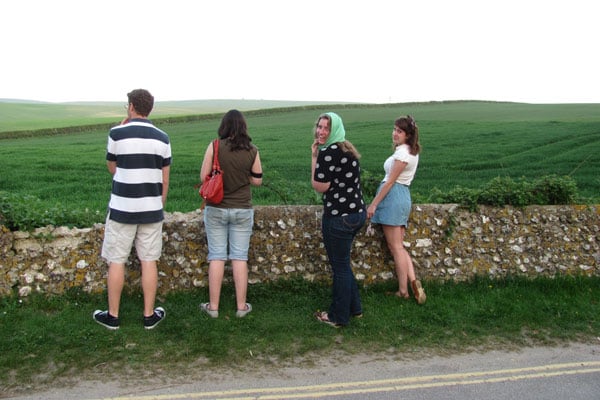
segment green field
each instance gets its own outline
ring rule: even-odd
[[[124,115],[124,105],[126,97],[123,102],[85,102],[63,103],[18,102],[0,99],[0,138],[3,132],[57,128],[104,123],[110,124],[121,120]],[[236,108],[242,111],[288,107],[306,106],[313,103],[298,101],[275,101],[243,100],[203,100],[181,101],[157,102],[152,113],[152,118],[161,118],[185,115],[223,113],[232,108]]]
[[[251,136],[261,152],[264,171],[264,186],[254,189],[254,204],[319,204],[319,198],[310,187],[310,149],[313,123],[321,111],[339,112],[345,122],[347,138],[353,142],[362,154],[361,164],[365,177],[377,182],[383,175],[382,163],[391,152],[391,135],[394,118],[411,113],[420,125],[421,143],[423,147],[419,168],[411,190],[416,203],[429,202],[434,188],[447,192],[458,185],[467,188],[477,188],[496,177],[526,178],[533,179],[547,175],[571,176],[576,182],[582,201],[598,203],[600,195],[600,104],[537,105],[514,103],[474,102],[465,101],[378,105],[333,105],[274,108],[246,112]],[[37,197],[50,208],[60,206],[72,209],[99,210],[98,222],[102,221],[110,192],[111,178],[105,167],[106,128],[98,128],[67,134],[38,135],[20,138],[5,138],[0,131],[0,152],[5,164],[0,180],[0,191]],[[216,134],[222,113],[179,123],[156,115],[155,124],[171,135],[173,158],[171,182],[167,211],[187,212],[198,208],[200,201],[194,186],[199,180],[198,175],[204,149]],[[68,112],[58,113],[55,108],[55,118],[63,122],[63,126],[102,123],[97,114],[90,114],[88,122],[79,114],[70,121]],[[27,130],[42,128],[38,121],[26,128],[26,113],[21,113],[21,125]],[[110,119],[116,123],[122,116],[122,104],[117,109]],[[374,194],[374,185],[365,185],[365,195],[369,200]],[[235,108],[235,101],[221,105]],[[16,111],[20,104],[12,104]]]

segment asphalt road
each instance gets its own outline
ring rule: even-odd
[[[243,371],[238,368],[224,371],[204,370],[200,367],[190,369],[188,373],[169,378],[138,380],[134,371],[118,380],[77,380],[71,385],[50,388],[25,395],[9,397],[4,393],[0,398],[25,400],[39,399],[52,400],[80,400],[116,398],[123,400],[224,399],[454,399],[517,399],[521,400],[538,399],[600,400],[600,337],[592,343],[574,343],[553,347],[522,348],[514,351],[497,350],[440,356],[407,351],[405,354],[341,355],[320,358],[312,361],[304,360],[298,365],[274,366],[247,368]]]

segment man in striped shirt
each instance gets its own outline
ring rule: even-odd
[[[121,294],[124,286],[125,266],[134,243],[141,265],[141,281],[144,297],[144,313],[143,324],[146,329],[152,329],[167,315],[162,307],[154,308],[158,283],[157,261],[160,257],[162,250],[162,227],[164,216],[164,207],[168,194],[171,157],[170,141],[167,134],[154,126],[148,118],[154,104],[154,98],[147,90],[137,89],[128,93],[127,118],[118,126],[111,129],[109,134],[106,159],[109,172],[113,175],[112,188],[101,256],[109,263],[107,280],[108,298],[108,311],[96,310],[93,314],[94,320],[109,329],[119,329],[119,310]]]

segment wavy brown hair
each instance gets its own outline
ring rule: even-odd
[[[395,120],[394,125],[406,133],[406,143],[410,149],[410,154],[414,155],[418,155],[421,151],[421,147],[419,143],[419,129],[413,117],[409,115],[405,117],[401,117]]]

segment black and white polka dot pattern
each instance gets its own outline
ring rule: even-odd
[[[360,168],[359,161],[350,153],[344,153],[336,143],[320,150],[318,155],[314,177],[317,182],[330,182],[330,189],[323,194],[324,214],[331,216],[341,216],[353,213],[364,212],[365,206],[362,195],[360,183]]]

